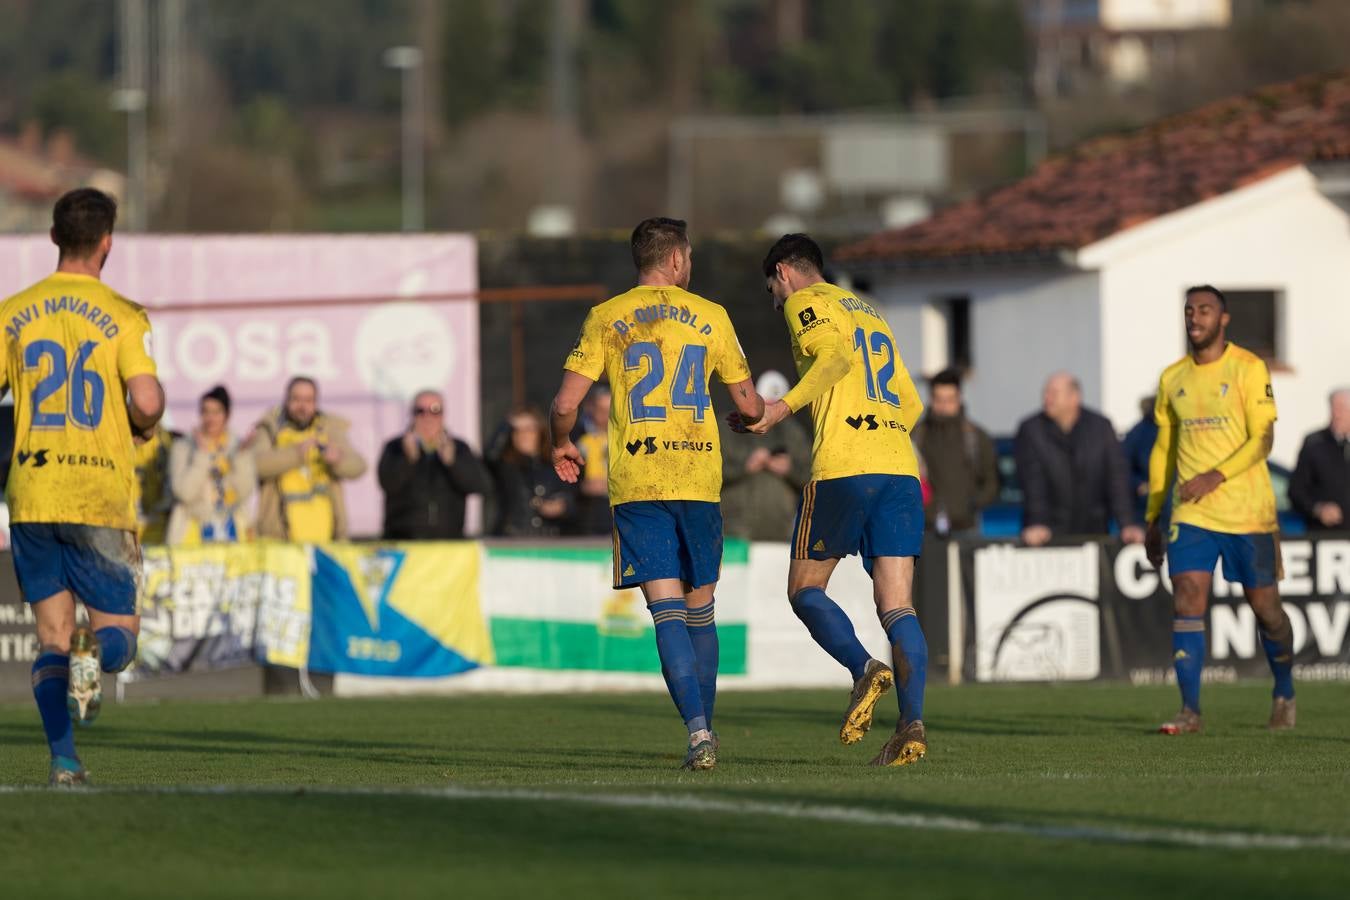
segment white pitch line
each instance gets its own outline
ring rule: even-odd
[[[952,832],[1002,834],[1043,839],[1138,845],[1159,845],[1214,849],[1326,850],[1350,853],[1350,839],[1331,835],[1270,834],[1178,828],[1122,828],[1110,826],[1068,825],[987,821],[952,816],[897,812],[864,807],[716,798],[694,795],[593,793],[451,786],[398,789],[373,787],[184,785],[180,786],[98,786],[62,792],[66,797],[87,794],[189,796],[351,797],[356,796],[553,803],[593,807],[724,814]],[[50,794],[49,787],[0,785],[0,794]]]

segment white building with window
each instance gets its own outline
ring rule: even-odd
[[[1140,399],[1154,392],[1161,370],[1186,352],[1183,318],[1184,289],[1206,282],[1225,290],[1230,300],[1230,339],[1268,359],[1280,413],[1272,459],[1292,467],[1304,434],[1326,424],[1328,392],[1350,382],[1350,166],[1340,161],[1350,150],[1350,73],[1332,78],[1281,86],[1158,123],[1137,135],[1097,139],[1043,165],[1021,182],[947,210],[911,228],[883,233],[839,250],[837,262],[884,310],[911,373],[928,375],[952,365],[967,370],[966,400],[974,418],[996,433],[1009,433],[1018,421],[1039,407],[1041,384],[1055,370],[1073,371],[1082,382],[1086,404],[1107,414],[1122,433],[1138,420]]]

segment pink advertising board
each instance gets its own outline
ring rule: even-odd
[[[234,400],[231,428],[242,437],[269,408],[280,404],[285,381],[294,374],[311,375],[320,385],[320,408],[350,420],[353,441],[370,463],[367,474],[347,487],[353,535],[378,535],[383,505],[374,470],[383,442],[405,429],[411,395],[424,387],[445,392],[448,430],[479,448],[479,370],[476,243],[468,234],[362,235],[215,236],[117,235],[103,280],[149,310],[155,337],[155,355],[168,397],[168,424],[185,432],[195,425],[197,398],[216,384],[226,384]],[[56,250],[45,235],[0,237],[0,297],[12,294],[50,274],[56,263]]]

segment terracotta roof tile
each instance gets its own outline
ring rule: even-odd
[[[1303,162],[1350,158],[1350,74],[1349,70],[1266,87],[1244,96],[1224,99],[1190,112],[1166,118],[1135,132],[1092,139],[1043,162],[1022,180],[943,210],[924,221],[899,230],[885,231],[841,248],[835,255],[840,261],[877,262],[1011,254],[1042,254],[1081,248],[1132,226],[1231,191]]]

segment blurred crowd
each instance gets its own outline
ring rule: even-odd
[[[927,527],[938,537],[980,536],[982,512],[1003,501],[1009,488],[1020,491],[1020,537],[1034,547],[1058,537],[1115,533],[1125,542],[1142,541],[1150,452],[1156,436],[1152,397],[1141,401],[1141,418],[1120,438],[1109,419],[1084,405],[1081,385],[1071,373],[1055,373],[1045,383],[1040,410],[1023,419],[1001,455],[995,440],[966,413],[960,372],[950,369],[929,378],[928,406],[912,435],[920,458]],[[323,412],[317,381],[299,375],[288,382],[282,400],[239,436],[231,424],[231,396],[224,386],[199,397],[197,424],[186,434],[162,428],[136,451],[143,541],[184,545],[258,538],[316,542],[349,538],[343,484],[366,473],[368,461],[351,445],[347,420]],[[585,458],[584,472],[576,485],[562,482],[550,463],[546,418],[537,406],[517,406],[486,441],[482,457],[445,427],[444,395],[429,389],[413,397],[405,430],[387,439],[376,465],[384,498],[384,540],[444,540],[465,538],[469,497],[484,497],[484,535],[531,538],[610,535],[607,485],[611,391],[601,382],[586,399],[573,439]],[[811,476],[810,426],[793,417],[764,439],[735,434],[722,422],[725,535],[752,541],[788,541],[801,491]],[[1342,528],[1350,506],[1350,388],[1331,394],[1328,426],[1307,436],[1289,483],[1289,501],[1314,530]],[[767,400],[782,398],[790,386],[784,374],[768,370],[755,385]]]

